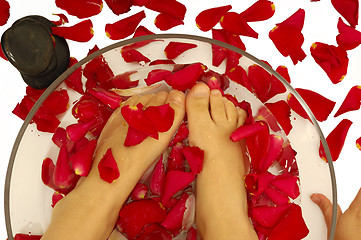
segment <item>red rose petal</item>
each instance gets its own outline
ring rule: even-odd
[[[6,24],[10,16],[10,4],[5,0],[1,0],[0,3],[0,26],[2,26]]]
[[[53,177],[54,173],[55,165],[52,160],[53,159],[47,158],[43,159],[42,168],[41,176],[43,183],[47,186],[53,189],[56,189],[56,186],[55,186]]]
[[[68,157],[68,153],[66,149],[66,146],[62,146],[60,149],[56,164],[54,169],[54,173],[53,178],[55,186],[61,189],[66,189],[70,187],[74,184],[74,181],[76,178],[75,174],[70,164],[69,163]]]
[[[318,42],[314,42],[310,48],[311,54],[315,61],[326,73],[332,82],[332,83],[336,84],[342,81],[347,73],[347,69],[349,60],[346,51],[342,47],[338,47]]]
[[[168,162],[167,171],[175,171],[173,170],[180,171],[185,171],[185,162],[186,160],[184,155],[182,152],[183,144],[181,143],[177,143],[177,144],[173,146],[169,154],[168,158]]]
[[[326,140],[330,150],[331,154],[332,160],[335,161],[337,160],[342,150],[348,131],[352,124],[352,122],[351,121],[347,119],[343,119],[331,132],[327,137]],[[326,155],[324,151],[323,145],[320,142],[319,154],[322,159],[326,161],[327,161]]]
[[[73,106],[72,111],[72,115],[80,122],[89,122],[93,120],[95,117],[95,119],[99,119],[103,116],[101,110],[104,109],[102,104],[97,100],[90,95],[86,94],[86,95],[82,96],[77,103]]]
[[[226,75],[222,74],[222,75],[212,70],[209,70],[203,74],[201,79],[199,80],[207,84],[207,86],[211,89],[209,90],[217,89],[221,91],[225,91],[229,86],[229,79],[224,76]]]
[[[82,74],[83,70],[82,67],[79,67],[68,77],[64,81],[68,87],[73,89],[79,93],[82,94],[84,94],[82,79]],[[69,68],[78,62],[74,57],[71,57],[70,60],[69,64]]]
[[[234,142],[240,141],[242,139],[246,138],[255,134],[264,129],[266,125],[264,122],[260,121],[253,124],[245,125],[243,125],[239,127],[234,131],[232,133],[230,136],[230,139]]]
[[[75,1],[71,0],[55,0],[56,6],[68,12],[68,14],[75,16],[79,18],[87,18],[98,14],[101,12],[103,5],[102,0],[79,0]]]
[[[127,134],[124,144],[124,146],[130,147],[128,146],[134,146],[139,144],[145,140],[149,135],[137,130],[130,126],[129,125]]]
[[[74,146],[74,144],[67,136],[66,130],[64,128],[58,127],[55,131],[52,137],[52,140],[59,148],[63,146],[64,144],[66,147],[68,152],[71,152]]]
[[[252,208],[251,213],[252,219],[264,227],[271,228],[273,228],[278,222],[282,220],[282,218],[285,214],[289,207],[289,205],[284,205],[286,206],[261,206]]]
[[[289,204],[289,199],[287,195],[278,189],[272,186],[268,186],[264,192],[267,197],[276,204],[281,206]]]
[[[63,194],[61,194],[61,193],[57,191],[53,193],[52,198],[52,205],[50,205],[54,208],[57,203],[62,199],[64,198]]]
[[[228,49],[224,48],[214,44],[212,44],[212,65],[218,67],[226,58],[228,54]],[[227,43],[227,33],[225,30],[221,29],[212,29],[212,37],[213,39]]]
[[[109,38],[113,40],[117,40],[125,38],[129,36],[135,32],[135,30],[143,18],[144,19],[146,16],[144,10],[142,10],[142,11],[120,20],[112,24],[106,24],[105,29],[106,34]]]
[[[142,234],[137,236],[136,240],[160,240],[158,239],[167,240],[172,240],[173,238],[172,234],[169,232],[163,227],[157,223],[151,223],[153,224],[146,225],[144,226],[142,232],[140,233]]]
[[[145,5],[145,7],[151,10],[164,14],[171,16],[178,19],[183,20],[186,12],[186,8],[185,5],[175,0],[148,0]]]
[[[347,21],[354,29],[358,23],[359,2],[358,0],[357,0],[331,0],[331,2],[334,7]]]
[[[102,55],[100,55],[92,60],[86,64],[83,71],[83,75],[87,78],[87,89],[92,88],[88,86],[90,82],[91,83],[97,85],[97,84],[105,82],[114,77],[114,74]]]
[[[165,174],[165,169],[163,161],[163,156],[162,154],[156,165],[152,173],[149,186],[150,186],[150,189],[153,194],[160,196],[163,190],[164,185],[165,181],[165,177],[166,173]]]
[[[165,79],[166,76],[171,74],[171,71],[163,69],[155,69],[151,71],[150,71],[147,76],[144,80],[147,85],[148,86],[161,81]]]
[[[56,117],[53,115],[43,114],[40,116],[34,116],[33,121],[36,123],[37,129],[38,130],[42,132],[45,132],[54,133],[56,129],[59,125],[60,124],[60,120]],[[35,114],[37,115],[39,111]]]
[[[234,34],[246,36],[256,38],[258,38],[258,33],[255,32],[247,23],[240,14],[239,14],[235,12],[228,12],[221,18],[220,23],[223,29]]]
[[[117,229],[122,233],[129,239],[134,239],[142,230],[146,225],[153,223],[159,223],[163,221],[166,216],[166,212],[160,203],[154,200],[150,199],[141,199],[143,200],[134,201],[127,204],[123,206],[119,213],[119,218],[117,222]]]
[[[272,164],[279,158],[282,151],[282,148],[284,141],[282,137],[274,134],[270,134],[269,139],[269,141],[267,153],[261,163],[260,169],[264,171],[267,171]]]
[[[249,82],[247,73],[243,67],[241,66],[236,66],[226,73],[227,76],[233,81],[241,85],[246,88],[250,91],[252,91],[252,88]]]
[[[130,198],[133,200],[137,200],[144,199],[146,195],[148,192],[148,186],[143,183],[139,182],[138,182],[134,188],[130,195]]]
[[[288,135],[292,128],[291,122],[290,119],[290,107],[287,103],[287,102],[282,100],[274,103],[266,103],[265,105],[271,112],[277,120],[280,125],[287,135]]]
[[[278,124],[277,120],[270,111],[267,107],[263,106],[258,110],[255,121],[262,121],[266,122],[271,129],[275,132],[277,132],[281,130],[280,126]]]
[[[133,4],[134,5],[139,6],[143,6],[150,0],[131,0]]]
[[[361,149],[361,137],[357,139],[356,142],[356,146],[360,151]]]
[[[241,39],[239,35],[235,34],[228,33],[227,40],[228,38],[228,43],[236,47],[245,51],[246,49],[246,47]],[[233,52],[234,51],[229,50],[229,52]]]
[[[267,124],[263,122],[263,127],[261,130],[254,134],[246,138],[246,144],[251,160],[251,168],[256,171],[260,170],[261,164],[261,162],[267,152],[269,141],[269,128]]]
[[[167,59],[156,59],[158,60],[151,61],[149,64],[149,66],[151,66],[163,64],[168,64],[175,65],[175,62],[173,60]]]
[[[300,194],[298,183],[298,178],[299,177],[286,174],[281,174],[283,175],[278,175],[275,180],[272,181],[272,185],[274,186],[286,194],[293,199],[296,199]]]
[[[177,42],[172,41],[168,43],[169,44],[165,47],[164,52],[165,54],[168,59],[173,59],[177,57],[184,52],[190,49],[197,47],[197,46],[198,45],[189,43]]]
[[[361,32],[360,32],[352,27],[349,26],[344,23],[340,17],[337,26],[339,33],[336,37],[337,42],[339,46],[341,46],[346,50],[350,50],[355,48],[361,44]]]
[[[176,26],[183,25],[184,23],[183,21],[170,15],[160,13],[155,19],[154,22],[156,27],[161,30],[164,31],[168,30]]]
[[[85,136],[96,123],[97,121],[96,119],[92,120],[93,121],[82,123],[77,123],[69,125],[66,128],[67,136],[75,143],[77,142]]]
[[[104,91],[106,90],[97,87],[97,88],[90,89],[89,88],[88,93],[100,101],[107,106],[114,110],[115,109],[119,107],[122,101],[121,97],[117,94],[113,92],[109,91]]]
[[[228,50],[227,55],[227,56],[226,73],[235,67],[239,65],[239,60],[242,56],[242,55],[236,52],[235,52]]]
[[[301,207],[295,204],[291,203],[289,208],[287,212],[280,222],[273,228],[269,236],[268,235],[268,240],[291,239],[302,239],[308,235],[309,231],[306,225],[302,216],[302,212]]]
[[[150,59],[146,57],[137,50],[132,48],[125,47],[121,49],[121,54],[125,62],[130,63],[136,62],[140,63],[141,62],[146,62],[144,63],[150,62]]]
[[[53,115],[57,115],[63,113],[67,110],[69,102],[69,97],[67,91],[68,90],[62,89],[64,90],[55,91],[50,94],[45,100],[42,104],[39,110],[39,111],[43,111],[49,114]]]
[[[161,224],[163,227],[170,231],[174,233],[174,232],[178,233],[180,231],[182,227],[182,223],[184,216],[184,214],[187,208],[186,203],[189,197],[187,193],[183,193],[183,194],[177,202],[171,209],[164,220]]]
[[[138,26],[134,33],[133,38],[141,36],[150,35],[154,34],[154,33],[146,28],[147,27],[142,26]]]
[[[271,88],[272,75],[260,66],[256,64],[254,64],[248,67],[248,81],[250,85],[252,88],[252,92],[258,97],[260,101],[265,102],[269,99],[268,95]]]
[[[98,164],[98,168],[99,174],[101,179],[109,183],[111,183],[118,179],[120,175],[118,167],[116,162],[114,158],[110,147],[105,154],[103,156]]]
[[[210,30],[219,22],[223,15],[229,11],[232,7],[231,5],[224,5],[226,6],[222,6],[208,9],[204,10],[198,14],[195,20],[196,22],[197,27],[201,30],[205,32]]]
[[[301,32],[303,27],[305,15],[305,11],[302,9],[300,9],[297,11],[287,19],[280,23],[276,24],[276,27],[269,32],[269,36],[281,54],[286,57],[290,56],[294,64],[297,64],[298,61],[302,61],[306,56],[304,52],[301,47],[304,41],[304,38]]]
[[[127,12],[130,11],[132,5],[133,5],[131,0],[105,0],[106,3],[111,10],[114,14],[119,15]]]
[[[197,240],[197,234],[198,236],[197,231],[195,228],[194,228],[192,227],[188,230],[186,240]]]
[[[189,131],[185,122],[183,122],[180,126],[177,132],[173,138],[169,146],[173,146],[179,142],[181,142],[186,139],[187,139],[189,132]]]
[[[275,6],[272,1],[264,0],[259,0],[256,2],[251,6],[240,14],[246,22],[262,21],[266,20],[270,18],[274,15],[275,11]]]
[[[191,183],[192,183],[196,176],[192,173],[179,171],[169,171],[166,176],[166,178],[162,197],[161,198],[162,203],[164,204],[175,194],[186,187]]]
[[[294,95],[290,93],[287,98],[287,102],[292,110],[296,112],[299,115],[305,119],[309,119],[309,117],[307,113],[303,107],[299,102]]]
[[[56,26],[60,26],[66,23],[69,23],[69,21],[67,17],[65,16],[67,15],[61,14],[52,14],[58,16],[59,18],[59,20],[57,21],[52,21]]]
[[[276,72],[280,74],[288,83],[291,83],[291,80],[289,75],[288,70],[286,66],[282,66],[282,65],[278,67],[277,66]]]
[[[105,82],[100,84],[99,87],[107,91],[114,88],[119,89],[127,89],[137,87],[139,83],[139,80],[131,80],[131,76],[135,73],[137,73],[137,71],[128,71],[117,75]]]
[[[278,161],[280,165],[283,169],[283,171],[295,176],[298,176],[298,168],[297,163],[295,157],[297,154],[297,153],[291,146],[289,142],[285,143],[287,144],[284,144],[282,153],[280,158]]]
[[[90,141],[84,146],[74,153],[69,157],[69,161],[71,162],[75,173],[76,174],[80,176],[86,177],[90,171],[92,165],[94,152],[97,144],[97,141],[94,139]]]
[[[276,176],[268,172],[263,172],[259,174],[254,173],[250,172],[252,173],[247,174],[244,180],[246,189],[253,195],[257,196],[261,194],[266,190],[270,183],[274,180],[275,177]]]
[[[149,106],[144,112],[144,116],[151,121],[153,125],[158,132],[165,132],[169,130],[173,124],[175,113],[174,109],[168,104],[163,104],[165,105],[155,106]]]
[[[13,109],[12,113],[14,114],[23,120],[25,120],[25,119],[33,106],[35,103],[30,97],[26,96],[25,95],[21,102],[17,104],[15,108]]]
[[[204,151],[197,147],[186,146],[181,149],[182,154],[184,155],[190,167],[192,173],[195,175],[199,174],[202,171],[203,165]]]
[[[203,73],[204,71],[204,67],[202,63],[194,63],[182,69],[172,73],[171,75],[166,76],[166,82],[173,88],[180,91],[184,91],[191,88],[195,85],[199,78]]]
[[[361,103],[361,86],[355,85],[357,86],[353,86],[347,94],[340,107],[337,111],[335,115],[335,117],[339,116],[344,113],[360,109]]]
[[[93,25],[90,19],[88,19],[73,25],[75,26],[65,27],[62,26],[58,27],[51,27],[52,33],[59,36],[64,38],[67,39],[80,42],[86,42],[90,41],[93,37],[94,36]]]
[[[25,234],[16,234],[14,238],[14,240],[40,240],[42,237],[42,235],[29,235],[29,233]]]
[[[133,128],[141,132],[151,136],[158,136],[158,133],[156,129],[150,120],[146,118],[144,114],[143,106],[140,102],[135,106],[131,106],[127,105],[122,107],[121,110],[122,115],[127,123]]]

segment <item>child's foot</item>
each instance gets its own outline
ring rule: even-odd
[[[221,93],[217,90],[210,91],[206,85],[202,83],[193,87],[187,96],[186,103],[186,108],[189,130],[189,141],[191,145],[196,146],[204,150],[205,154],[202,172],[197,177],[196,215],[197,225],[201,235],[205,239],[241,239],[258,239],[248,219],[246,194],[243,181],[245,173],[243,154],[241,144],[232,142],[229,138],[230,134],[238,127],[243,124],[247,114],[242,110],[236,107],[229,101],[222,97]]]

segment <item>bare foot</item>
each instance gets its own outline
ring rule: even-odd
[[[194,86],[188,94],[186,100],[186,108],[189,130],[189,140],[191,145],[197,146],[205,151],[203,170],[197,177],[196,216],[197,227],[202,238],[207,240],[212,239],[258,239],[248,219],[246,194],[243,181],[245,175],[245,171],[243,155],[241,144],[232,142],[229,138],[230,134],[238,127],[243,124],[247,114],[242,110],[236,107],[229,101],[222,97],[221,93],[217,90],[210,91],[206,85],[202,83]]]
[[[158,141],[149,137],[140,144],[130,147],[124,147],[124,141],[127,134],[128,126],[124,120],[119,107],[113,114],[104,128],[99,139],[92,168],[87,178],[82,179],[78,186],[55,206],[52,217],[52,221],[43,238],[54,240],[61,239],[76,240],[90,240],[107,239],[114,227],[121,207],[142,175],[153,162],[165,151],[184,117],[185,113],[185,98],[184,93],[177,91],[172,91],[168,93],[163,92],[141,96],[134,96],[122,104],[125,105],[134,105],[141,103],[145,106],[156,106],[168,103],[175,111],[174,121],[172,127],[166,132],[160,133]],[[97,166],[100,160],[110,147],[117,163],[120,174],[119,178],[110,184],[100,179]]]

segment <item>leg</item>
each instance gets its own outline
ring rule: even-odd
[[[189,137],[190,144],[199,147],[205,151],[203,170],[197,177],[196,214],[196,221],[201,237],[207,240],[212,239],[258,239],[248,219],[246,194],[243,181],[245,170],[243,159],[243,152],[240,143],[234,143],[229,138],[230,134],[239,126],[243,124],[246,115],[244,111],[236,108],[231,102],[222,97],[221,93],[216,90],[209,91],[209,88],[204,84],[197,84],[189,93],[186,100],[186,109],[190,134]]]
[[[148,137],[140,145],[129,147],[124,147],[124,142],[127,132],[128,127],[123,118],[119,108],[115,111],[105,126],[99,139],[95,155],[92,169],[87,178],[82,179],[78,186],[55,206],[52,217],[51,223],[42,239],[94,240],[107,239],[114,227],[118,216],[119,211],[126,199],[142,175],[151,164],[164,152],[184,117],[185,112],[184,107],[184,94],[177,91],[171,91],[170,93],[162,92],[154,94],[130,98],[124,105],[135,105],[140,102],[145,106],[160,105],[167,103],[175,110],[175,117],[174,122],[169,131],[159,134],[159,141]],[[110,184],[100,179],[97,167],[98,163],[109,147],[111,148],[120,172],[120,177]]]

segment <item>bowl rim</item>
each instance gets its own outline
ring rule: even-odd
[[[332,200],[333,204],[332,209],[332,216],[331,227],[329,235],[329,240],[333,240],[336,228],[337,206],[337,190],[335,173],[331,154],[327,142],[317,121],[312,112],[306,103],[290,84],[278,73],[265,63],[247,52],[234,46],[218,40],[200,36],[188,34],[152,34],[123,40],[103,48],[87,56],[69,68],[58,77],[44,92],[34,105],[25,119],[15,140],[10,157],[6,174],[4,193],[4,208],[6,228],[8,237],[9,240],[13,240],[13,235],[10,218],[10,187],[13,167],[17,151],[23,136],[28,126],[36,112],[47,97],[69,76],[78,68],[98,56],[113,49],[125,46],[137,42],[148,40],[177,38],[180,39],[194,40],[217,45],[235,52],[247,57],[276,77],[277,79],[283,83],[287,90],[288,90],[295,96],[307,113],[311,121],[315,127],[325,151],[326,158],[328,163],[331,180],[332,192]]]

